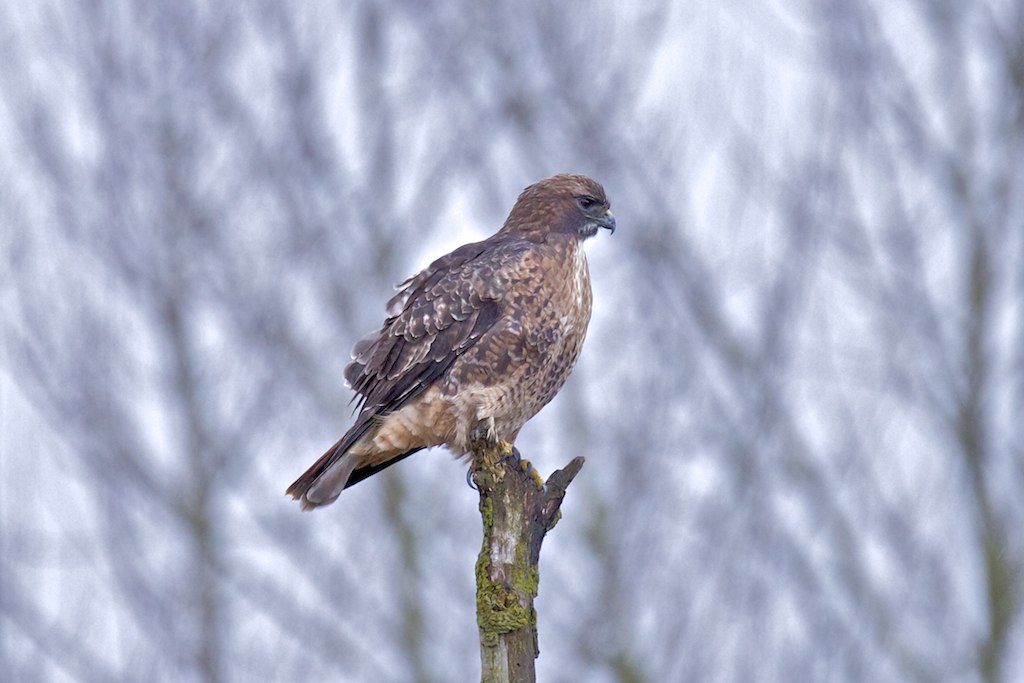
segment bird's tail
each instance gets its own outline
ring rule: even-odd
[[[301,502],[302,508],[306,510],[331,503],[340,495],[357,464],[358,458],[346,452],[351,445],[346,443],[347,439],[344,437],[333,445],[288,488],[286,493]]]
[[[346,434],[334,444],[318,459],[287,489],[286,493],[301,502],[303,510],[307,510],[333,502],[346,486],[352,473],[357,467],[359,458],[348,452],[375,424],[373,418],[363,414]]]
[[[395,455],[384,462],[373,464],[361,464],[361,458],[349,452],[376,422],[373,418],[361,419],[338,441],[334,444],[287,489],[285,493],[300,501],[304,511],[332,503],[344,489],[357,483],[381,471],[391,465],[422,449],[416,448]]]

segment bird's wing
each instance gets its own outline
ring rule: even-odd
[[[344,370],[345,381],[356,391],[359,413],[353,426],[288,488],[287,493],[303,501],[306,509],[330,502],[345,488],[406,457],[411,451],[386,462],[353,470],[357,463],[342,461],[348,450],[385,416],[399,409],[444,375],[458,357],[476,344],[501,317],[501,302],[512,283],[524,276],[523,263],[529,260],[530,243],[495,236],[481,242],[465,245],[431,263],[426,269],[399,285],[399,291],[387,304],[388,317],[381,328],[355,345],[352,362]],[[322,488],[330,494],[315,500],[307,498],[307,493]]]
[[[500,319],[501,302],[510,285],[519,275],[519,266],[530,246],[524,242],[487,240],[464,246],[437,260],[421,272],[401,284],[399,292],[387,303],[389,316],[379,330],[357,343],[353,351],[353,360],[344,370],[345,380],[356,393],[361,415],[384,416],[398,409],[417,396],[444,374],[459,356],[475,344]]]

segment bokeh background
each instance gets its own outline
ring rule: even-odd
[[[423,453],[352,489],[330,508],[302,515],[283,489],[348,426],[350,396],[340,377],[352,343],[379,323],[391,286],[450,248],[496,231],[522,186],[562,170],[591,174],[606,186],[620,229],[588,243],[597,306],[582,360],[566,389],[523,432],[519,446],[545,474],[580,454],[589,459],[541,556],[539,678],[557,682],[792,681],[1024,681],[1024,5],[1018,0],[832,0],[689,2],[155,2],[42,0],[0,6],[0,678],[10,681],[470,681],[479,675],[472,567],[481,537],[475,496],[447,452]]]

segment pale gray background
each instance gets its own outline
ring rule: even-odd
[[[331,508],[305,515],[282,492],[347,426],[349,393],[340,380],[352,343],[379,323],[391,286],[449,248],[495,231],[523,185],[562,170],[589,173],[606,185],[620,229],[588,244],[597,306],[580,367],[558,399],[524,430],[519,446],[545,474],[581,453],[589,458],[541,558],[539,675],[543,681],[987,681],[1024,681],[1024,3],[1015,0],[617,2],[83,2],[5,2],[0,19],[0,678],[15,681],[469,681],[479,676],[472,586],[480,523],[463,468],[442,451],[421,454],[348,492]]]

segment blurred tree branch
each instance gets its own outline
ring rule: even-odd
[[[457,497],[433,495],[457,467],[425,457],[344,502],[343,525],[307,523],[270,497],[299,453],[345,419],[340,374],[349,344],[380,318],[378,292],[419,265],[438,241],[466,240],[495,228],[511,192],[552,171],[581,170],[605,183],[625,229],[591,251],[596,304],[591,341],[570,383],[519,442],[555,453],[567,441],[602,463],[573,493],[585,516],[546,550],[544,631],[564,640],[536,665],[549,680],[803,680],[811,670],[841,681],[1013,680],[1022,669],[1024,535],[1024,315],[1024,2],[836,0],[775,6],[741,0],[702,6],[674,3],[515,3],[423,2],[110,4],[44,0],[0,7],[0,260],[0,363],[44,439],[1,435],[0,668],[36,677],[239,679],[355,678],[389,681],[458,680],[480,655],[464,633],[475,617],[470,602],[438,600],[478,549],[469,539],[477,518]],[[0,420],[16,434],[23,416],[1,406]]]

